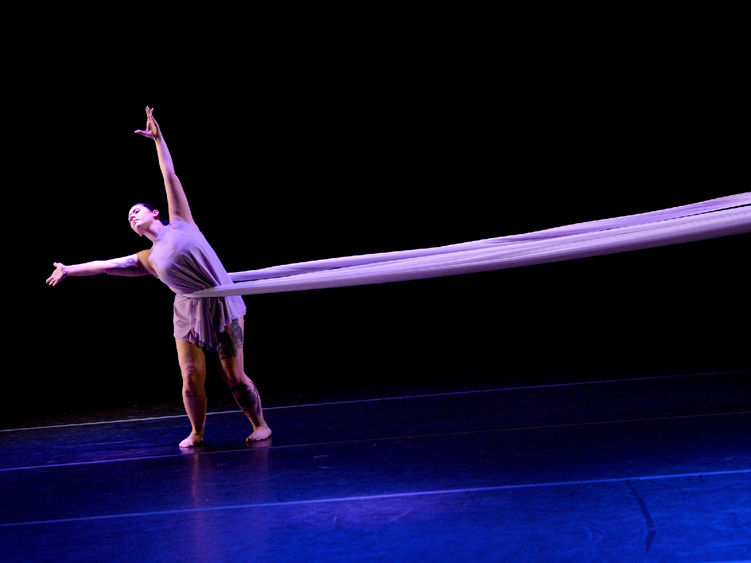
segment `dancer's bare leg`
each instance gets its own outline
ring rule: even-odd
[[[244,338],[244,318],[241,317],[226,327],[219,340],[219,356],[221,367],[220,371],[236,402],[247,416],[255,430],[246,438],[246,443],[264,440],[270,437],[272,432],[265,420],[264,421],[260,396],[254,383],[245,373],[244,368],[243,342]]]
[[[204,430],[207,407],[207,399],[205,387],[206,373],[206,362],[203,350],[188,341],[176,339],[178,358],[183,380],[182,393],[184,406],[192,427],[191,434],[178,444],[182,448],[188,448],[197,446],[203,443]]]

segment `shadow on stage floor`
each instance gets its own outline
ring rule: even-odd
[[[207,418],[207,447],[183,453],[175,445],[189,430],[184,414],[158,414],[137,418],[2,430],[0,533],[4,561],[330,561],[334,560],[585,561],[711,561],[751,559],[751,372],[727,371],[463,390],[269,407],[265,412],[275,434],[268,442],[245,447],[248,423],[236,410],[212,412]]]

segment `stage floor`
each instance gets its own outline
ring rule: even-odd
[[[275,433],[271,440],[246,448],[244,440],[251,428],[242,414],[233,410],[210,413],[207,422],[207,447],[183,453],[176,445],[190,430],[184,414],[9,429],[0,432],[3,456],[0,460],[0,538],[3,562],[62,561],[514,561],[728,561],[751,559],[751,372],[721,372],[467,390],[268,407],[265,415]]]

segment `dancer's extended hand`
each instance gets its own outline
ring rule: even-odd
[[[54,262],[55,269],[50,277],[46,281],[47,284],[51,286],[55,286],[67,276],[66,268],[65,264]]]
[[[146,109],[147,121],[145,130],[136,130],[135,133],[139,134],[145,137],[156,140],[160,137],[160,130],[158,125],[156,121],[153,116],[153,108],[149,108],[147,105]]]

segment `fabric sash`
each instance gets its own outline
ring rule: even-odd
[[[438,247],[387,252],[302,262],[228,274],[234,282],[193,293],[190,297],[208,297],[273,293],[404,281],[504,269],[670,245],[751,232],[751,191],[692,204],[656,211],[569,225],[522,234],[512,235]]]

